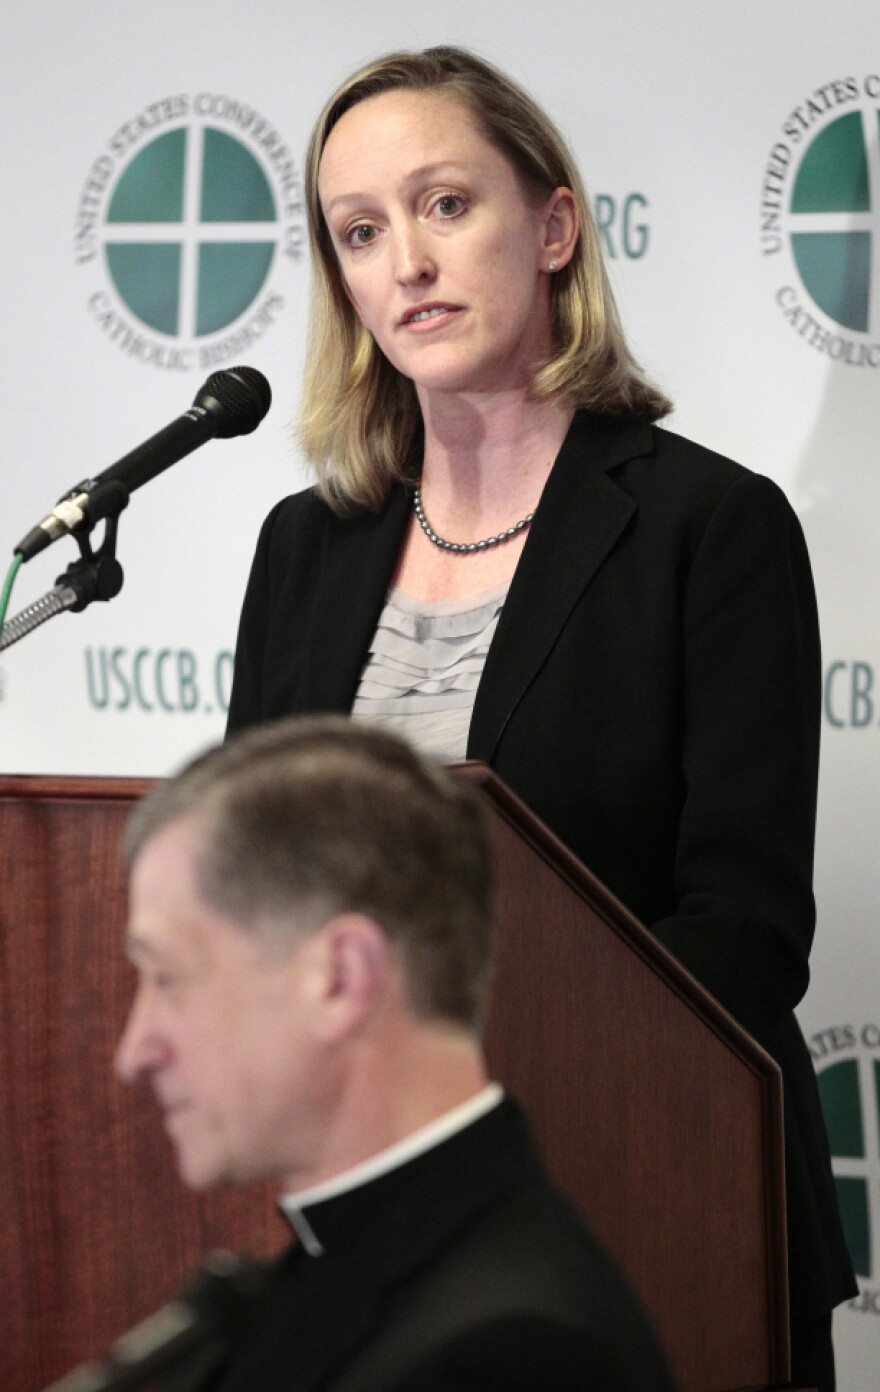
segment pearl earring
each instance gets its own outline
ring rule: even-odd
[[[548,270],[552,273],[556,272],[558,268],[558,262],[554,259],[549,262]]]

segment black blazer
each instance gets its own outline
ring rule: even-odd
[[[249,1333],[213,1378],[184,1371],[170,1386],[219,1392],[514,1392],[574,1392],[674,1392],[674,1385],[643,1314],[622,1277],[548,1180],[515,1105],[506,1101],[474,1124],[391,1173],[305,1211],[311,1228],[325,1249],[321,1256],[308,1256],[301,1247],[291,1250],[278,1265],[267,1297]]]
[[[820,650],[811,572],[800,526],[782,491],[772,482],[661,428],[577,414],[552,470],[504,605],[476,697],[467,753],[488,763],[781,1063],[785,1084],[792,1308],[798,1315],[826,1311],[856,1290],[840,1227],[813,1067],[792,1011],[806,991],[814,918],[812,873],[820,710]],[[229,717],[229,729],[301,711],[350,711],[409,517],[411,494],[400,485],[382,512],[340,519],[311,490],[280,502],[264,523],[244,604]]]

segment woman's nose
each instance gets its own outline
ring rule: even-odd
[[[415,284],[433,280],[437,272],[436,264],[427,244],[427,234],[416,222],[399,229],[395,236],[396,274],[400,284]]]

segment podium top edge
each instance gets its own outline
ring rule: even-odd
[[[158,780],[154,778],[137,777],[66,775],[0,775],[0,800],[53,801],[64,799],[106,801],[110,800],[135,801],[151,789]]]

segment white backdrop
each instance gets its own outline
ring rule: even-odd
[[[826,701],[817,878],[820,912],[812,989],[801,1011],[825,1092],[863,1294],[837,1320],[841,1392],[880,1388],[880,951],[876,829],[880,822],[880,558],[876,541],[880,499],[880,39],[873,0],[837,0],[805,9],[795,0],[714,5],[682,0],[647,7],[634,0],[450,3],[327,0],[310,8],[279,0],[126,3],[119,0],[30,0],[3,44],[3,243],[3,513],[9,550],[71,484],[111,462],[183,411],[212,367],[248,361],[270,377],[275,405],[256,437],[210,444],[135,496],[119,527],[126,586],[115,603],[58,618],[0,657],[0,767],[7,772],[161,774],[220,734],[240,598],[260,520],[276,498],[305,482],[289,433],[302,361],[307,279],[296,184],[309,124],[333,84],[359,61],[392,47],[451,41],[473,46],[530,86],[573,142],[606,232],[610,266],[632,342],[647,369],[677,400],[673,427],[777,479],[801,514],[813,555],[825,641]],[[261,242],[268,269],[236,307],[191,287],[200,218],[250,267],[248,246]],[[18,577],[10,613],[35,600],[77,554],[69,539],[32,562]],[[218,141],[237,169],[254,175],[251,211],[229,204],[210,156]],[[181,249],[184,292],[176,321],[174,262],[150,260],[163,238]],[[167,293],[145,312],[134,287],[143,267]],[[154,210],[122,205],[138,181],[154,190]]]

